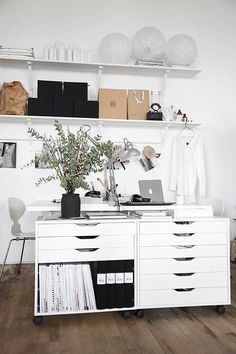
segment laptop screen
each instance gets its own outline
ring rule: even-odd
[[[152,202],[156,202],[161,204],[164,203],[163,191],[162,186],[161,180],[140,180],[138,181],[139,187],[139,191],[141,196],[145,198],[150,198]]]

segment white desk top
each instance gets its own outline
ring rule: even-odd
[[[38,200],[28,205],[27,210],[27,211],[40,212],[60,212],[61,210],[61,205],[60,203],[56,203],[49,200]],[[95,199],[92,203],[89,199],[87,203],[83,200],[82,199],[81,206],[81,211],[115,211],[117,210],[117,206],[111,206],[106,202],[96,202],[96,200]],[[170,206],[172,205],[166,206],[156,206],[152,205],[148,206],[122,206],[121,204],[120,210],[123,211],[147,210],[165,210],[172,207]]]

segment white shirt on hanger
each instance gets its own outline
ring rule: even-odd
[[[195,192],[197,180],[199,184],[199,193],[201,196],[205,196],[206,184],[205,167],[204,160],[203,148],[199,133],[191,132],[195,134],[190,136],[181,133],[174,139],[173,146],[172,161],[171,165],[170,178],[170,190],[175,191],[177,195],[183,196],[189,202],[195,202]]]

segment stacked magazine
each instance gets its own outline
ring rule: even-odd
[[[61,264],[39,265],[39,311],[44,313],[47,312],[57,312],[80,311],[92,310],[96,309],[96,304],[94,291],[90,267],[88,263],[77,264]]]
[[[151,211],[151,210],[149,211],[136,211],[132,214],[135,216],[141,218],[154,218],[158,217],[159,218],[171,218],[171,216],[167,216],[167,211],[165,210],[155,210]]]
[[[137,62],[136,60],[135,65],[150,66],[164,66],[164,61],[162,60],[146,58],[140,58],[142,59],[137,59]]]
[[[27,59],[34,58],[34,52],[33,48],[14,48],[2,46],[0,46],[0,58],[8,58]]]

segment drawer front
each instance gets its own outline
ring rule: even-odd
[[[77,223],[59,224],[61,223],[55,224],[42,224],[38,226],[38,237],[47,237],[52,236],[56,237],[61,236],[88,236],[105,235],[109,236],[110,235],[135,235],[135,223],[95,223],[97,222],[91,223],[84,223]]]
[[[185,235],[177,233],[168,233],[164,234],[164,233],[153,235],[149,234],[149,235],[140,234],[140,246],[146,246],[179,245],[193,245],[210,244],[208,245],[215,244],[227,244],[228,240],[227,233],[221,233],[217,232],[215,233],[189,233]]]
[[[71,262],[95,261],[104,260],[111,260],[134,259],[134,248],[102,248],[98,249],[94,248],[95,249],[79,249],[67,250],[69,249],[63,250],[40,250],[38,253],[38,263],[50,263]]]
[[[227,287],[219,287],[215,288],[202,288],[188,289],[188,291],[177,291],[173,289],[165,290],[144,290],[140,291],[140,302],[139,307],[143,308],[162,307],[169,306],[167,307],[188,306],[211,305],[228,304],[230,300],[229,299],[229,295]]]
[[[43,237],[38,239],[38,250],[49,250],[64,249],[87,248],[106,248],[127,247],[129,248],[134,247],[134,236],[130,235],[125,236],[121,235],[115,236],[88,236],[60,237],[56,238],[50,237]]]
[[[176,246],[156,247],[140,247],[140,259],[163,258],[189,257],[218,257],[227,256],[227,245],[174,245]]]
[[[228,271],[228,266],[227,257],[213,257],[211,258],[194,258],[184,259],[186,258],[180,259],[150,259],[140,260],[140,274],[153,274],[180,273],[203,272],[213,272]]]
[[[214,287],[228,287],[228,277],[227,272],[213,272],[211,273],[184,273],[164,274],[142,275],[140,277],[140,289],[143,290],[173,289],[178,288],[191,288]]]
[[[218,221],[202,221],[190,222],[186,224],[172,221],[168,222],[140,222],[140,234],[149,234],[170,233],[178,233],[176,234],[203,232],[203,233],[216,232],[227,232],[227,224],[226,220]]]

